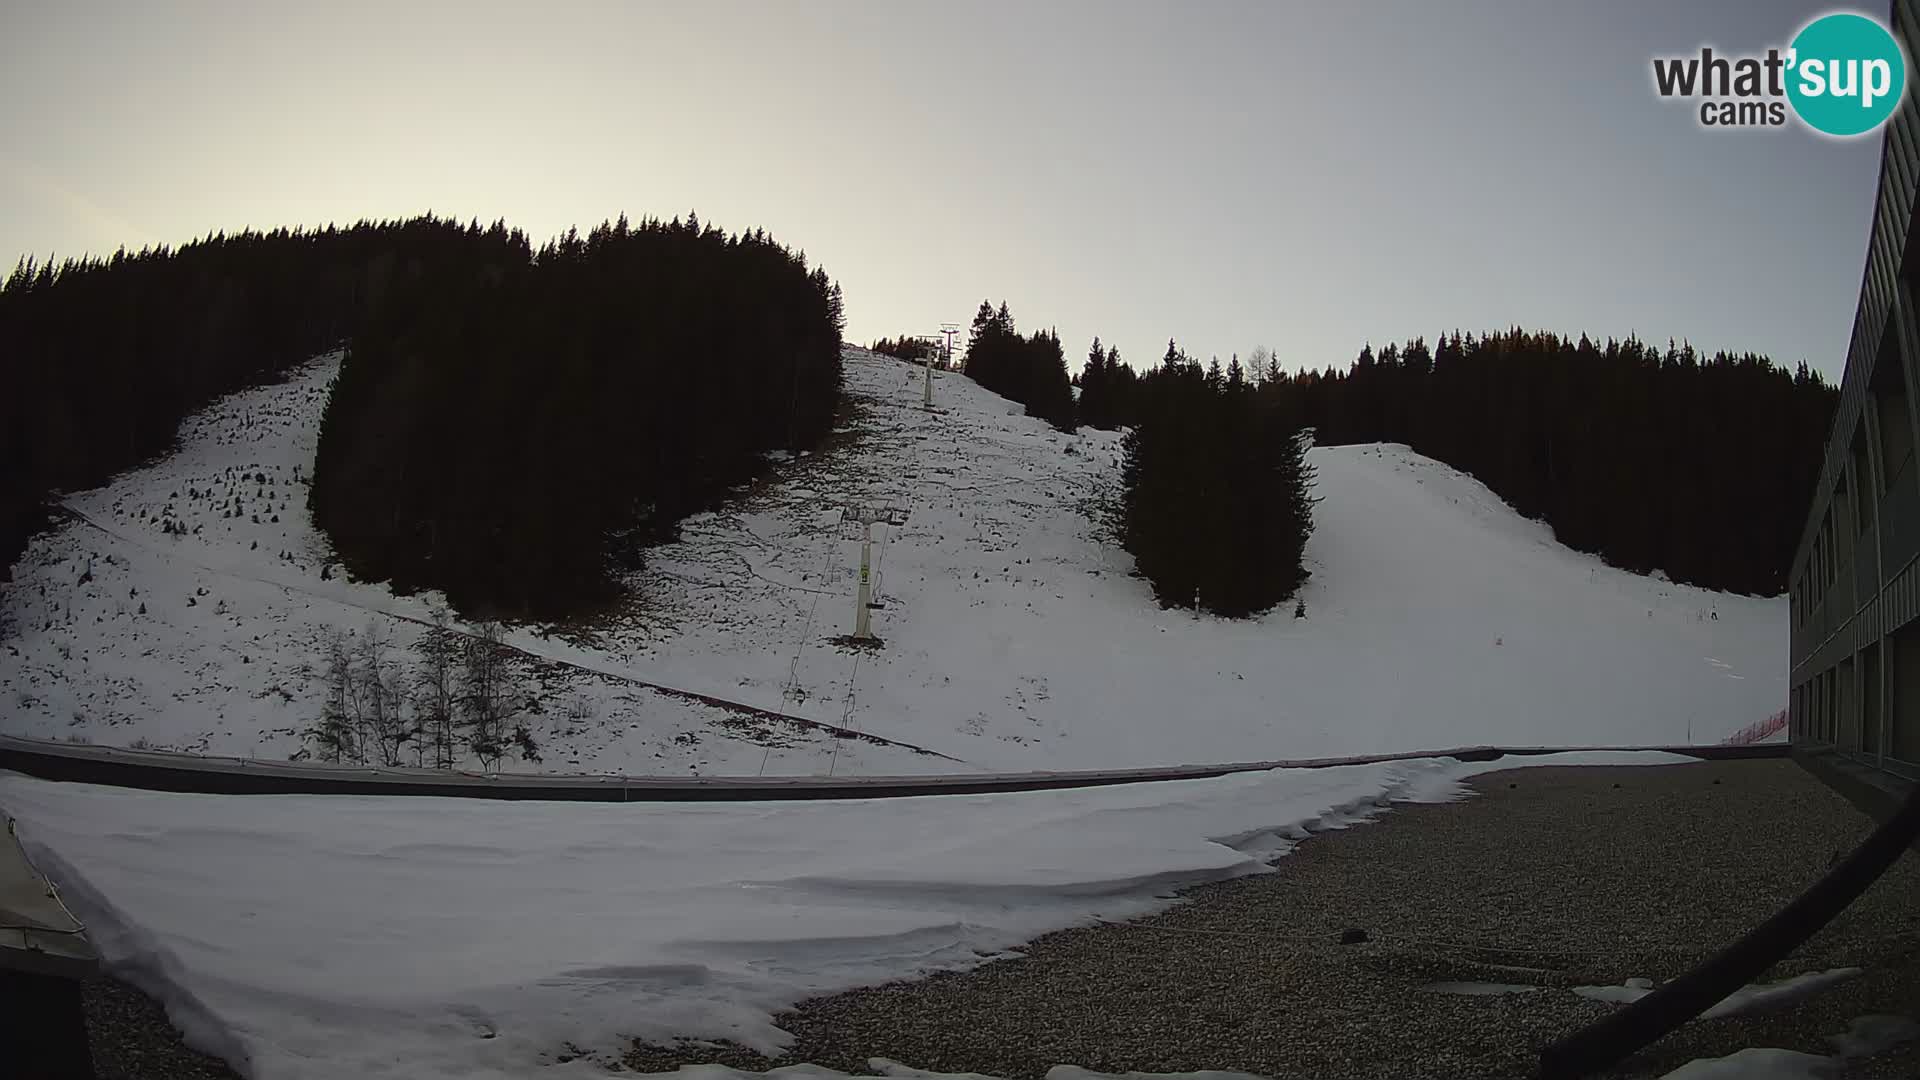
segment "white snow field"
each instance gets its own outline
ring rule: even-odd
[[[411,798],[192,795],[61,784],[0,772],[0,809],[15,818],[22,848],[63,891],[109,968],[159,998],[191,1044],[235,1063],[256,1080],[353,1077],[522,1077],[542,1064],[600,1075],[632,1038],[726,1038],[769,1052],[790,1041],[769,1014],[807,996],[939,970],[972,967],[1054,928],[1157,911],[1176,886],[1261,872],[1312,831],[1360,823],[1392,802],[1458,798],[1461,779],[1489,770],[1538,765],[1678,764],[1692,759],[1664,753],[1578,752],[1473,764],[1444,759],[1242,773],[1213,779],[992,795],[788,803],[602,804]]]
[[[1785,696],[1786,602],[1702,591],[1620,571],[1565,548],[1470,478],[1394,444],[1314,449],[1320,495],[1303,620],[1287,605],[1258,620],[1234,622],[1157,608],[1126,554],[1093,523],[1088,509],[1117,491],[1120,436],[1088,429],[1065,436],[959,375],[936,374],[936,412],[920,409],[920,368],[848,348],[845,379],[854,415],[830,448],[772,465],[768,480],[684,524],[682,541],[654,550],[625,615],[551,636],[518,627],[509,640],[529,653],[528,715],[545,757],[509,770],[790,775],[1135,766],[1301,758],[1490,744],[1569,746],[1711,743],[1778,709]],[[0,721],[6,733],[275,758],[295,754],[318,711],[322,642],[331,629],[377,630],[404,654],[437,600],[346,580],[305,513],[305,486],[334,357],[322,357],[282,384],[235,394],[187,421],[176,453],[66,501],[81,517],[34,541],[3,594],[13,633],[0,653]],[[850,631],[858,550],[840,510],[864,502],[905,510],[905,525],[875,527],[876,651],[851,651],[832,640]],[[836,739],[639,685],[695,692],[788,717],[857,728],[948,756]]]

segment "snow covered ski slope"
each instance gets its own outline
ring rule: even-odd
[[[683,542],[658,552],[641,588],[679,628],[668,639],[629,637],[653,666],[749,700],[812,709],[991,768],[1120,766],[1396,751],[1480,743],[1571,745],[1712,742],[1777,709],[1785,694],[1786,601],[1714,594],[1616,570],[1555,543],[1547,526],[1520,518],[1480,483],[1399,446],[1322,447],[1310,455],[1320,477],[1305,620],[1287,606],[1250,623],[1158,610],[1126,554],[1090,520],[1088,509],[1117,492],[1120,436],[1088,429],[1064,436],[958,375],[937,376],[935,414],[920,410],[919,368],[850,350],[847,387],[859,410],[846,447],[784,467],[782,481],[728,511],[687,522]],[[855,549],[831,524],[836,503],[888,503],[909,513],[877,546],[875,630],[887,647],[858,659],[826,640],[850,627]]]
[[[525,713],[543,747],[541,770],[797,774],[1135,766],[1415,750],[1479,743],[1566,745],[1713,742],[1776,710],[1785,694],[1786,602],[1715,594],[1616,571],[1559,545],[1473,480],[1396,445],[1315,449],[1319,502],[1303,620],[1288,606],[1246,623],[1158,610],[1125,553],[1094,524],[1093,508],[1117,494],[1119,436],[1090,430],[1064,436],[958,375],[936,375],[936,411],[920,409],[920,369],[852,348],[846,352],[850,421],[822,451],[771,464],[766,478],[716,510],[686,521],[680,541],[653,551],[626,613],[585,628],[519,628]],[[319,358],[282,384],[233,395],[186,422],[176,453],[66,500],[77,516],[32,544],[0,599],[13,630],[0,651],[0,731],[284,759],[318,713],[324,640],[335,629],[376,630],[404,655],[438,599],[347,580],[305,513],[305,487],[334,358]],[[850,630],[858,546],[840,516],[846,504],[892,505],[906,521],[875,529],[873,626],[885,647],[857,652],[833,641]],[[782,718],[848,727],[941,753],[840,740]],[[661,688],[754,707],[745,714]]]

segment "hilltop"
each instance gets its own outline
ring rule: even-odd
[[[1160,610],[1099,517],[1117,491],[1120,436],[1088,428],[1066,435],[958,374],[935,373],[936,410],[922,411],[919,367],[849,347],[842,421],[820,451],[778,460],[717,508],[682,521],[679,541],[652,549],[625,605],[582,626],[514,626],[523,712],[541,745],[542,762],[509,761],[514,769],[779,774],[1100,767],[1417,750],[1480,743],[1574,745],[1714,741],[1777,709],[1785,691],[1786,601],[1720,594],[1621,571],[1557,544],[1547,526],[1521,517],[1475,480],[1393,443],[1313,449],[1320,501],[1302,602],[1241,622]],[[8,733],[274,758],[295,754],[319,709],[325,641],[334,630],[376,631],[404,658],[441,599],[348,580],[304,505],[319,424],[337,354],[301,366],[285,381],[231,395],[185,421],[174,452],[63,501],[71,516],[32,542],[3,598],[12,629],[0,657]],[[835,642],[850,630],[859,543],[842,513],[851,504],[892,508],[903,523],[874,527],[875,650]],[[906,746],[831,738],[812,724],[849,728]]]

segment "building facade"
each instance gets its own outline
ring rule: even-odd
[[[1898,109],[1882,133],[1882,161],[1867,263],[1833,429],[1790,577],[1791,630],[1789,728],[1796,750],[1841,762],[1851,771],[1897,784],[1920,780],[1920,537],[1920,466],[1914,459],[1920,436],[1915,390],[1920,384],[1920,248],[1912,226],[1920,179],[1920,135],[1911,101]],[[1916,0],[1893,3],[1893,31],[1913,57]]]

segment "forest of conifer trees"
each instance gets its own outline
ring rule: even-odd
[[[1160,365],[1141,377],[1095,338],[1081,374],[1069,380],[1057,334],[1047,330],[1020,337],[1007,305],[982,301],[972,325],[964,372],[977,383],[1027,407],[1026,412],[1068,430],[1081,425],[1110,430],[1127,425],[1121,499],[1111,522],[1162,606],[1198,608],[1233,618],[1259,613],[1292,596],[1305,579],[1304,549],[1312,528],[1312,477],[1298,423],[1276,400],[1285,387],[1275,378],[1263,392],[1237,363],[1204,369],[1171,342]]]
[[[1546,521],[1561,542],[1633,572],[1663,571],[1676,581],[1742,594],[1780,595],[1822,458],[1837,392],[1803,364],[1790,372],[1755,354],[1700,354],[1686,344],[1657,348],[1631,337],[1603,343],[1515,329],[1499,333],[1443,336],[1431,349],[1424,340],[1362,351],[1350,369],[1286,376],[1285,421],[1313,427],[1319,444],[1399,442],[1478,478],[1522,514]]]
[[[1298,427],[1282,416],[1276,383],[1256,388],[1235,359],[1224,371],[1217,361],[1205,370],[1171,342],[1161,365],[1139,379],[1132,425],[1125,438],[1120,534],[1162,606],[1203,609],[1230,618],[1259,613],[1294,595],[1306,578],[1303,553],[1312,529],[1313,473],[1304,456],[1306,444]]]
[[[1112,431],[1135,422],[1138,380],[1136,372],[1121,359],[1118,349],[1110,346],[1103,349],[1097,335],[1093,340],[1082,371],[1074,377],[1079,390],[1077,414],[1081,425]]]
[[[983,387],[1026,406],[1026,413],[1045,420],[1063,430],[1071,431],[1076,426],[1075,399],[1059,337],[1054,331],[1037,331],[1025,337],[1019,335],[1005,301],[996,312],[989,302],[983,300],[970,328],[964,373]]]
[[[624,217],[583,237],[572,231],[516,266],[451,273],[418,282],[403,303],[362,330],[350,347],[324,418],[310,499],[314,515],[356,575],[409,588],[439,588],[465,611],[514,617],[560,617],[615,596],[621,571],[639,567],[643,547],[674,535],[676,522],[762,469],[768,451],[809,448],[831,428],[839,397],[843,314],[839,287],[761,231],[731,236],[695,220],[629,224]]]
[[[222,234],[182,245],[46,264],[23,259],[0,287],[0,458],[0,581],[45,517],[50,492],[87,488],[170,447],[185,415],[226,393],[264,381],[349,338],[406,283],[457,268],[524,260],[525,238],[500,223],[484,228],[427,216],[404,221],[362,222],[352,227]]]
[[[940,348],[931,341],[903,334],[896,338],[881,338],[873,342],[869,347],[869,351],[913,362],[924,362],[931,358],[937,360]]]
[[[1321,446],[1396,441],[1476,477],[1521,513],[1549,523],[1560,541],[1634,573],[1664,572],[1677,582],[1768,597],[1782,592],[1838,394],[1804,363],[1791,373],[1754,354],[1701,356],[1686,344],[1658,349],[1632,338],[1601,343],[1515,329],[1501,333],[1444,335],[1432,349],[1423,340],[1362,351],[1350,368],[1285,374],[1270,356],[1246,374],[1259,422],[1282,434],[1310,429]],[[1195,366],[1173,347],[1159,369],[1137,378],[1096,340],[1079,378],[1079,422],[1105,428],[1138,425],[1131,441],[1151,457],[1154,423],[1188,441],[1208,439],[1207,421],[1180,418],[1184,409],[1204,418],[1214,399],[1192,389]],[[1196,513],[1177,492],[1155,510],[1129,509],[1129,546],[1160,593],[1185,597],[1193,586],[1134,545],[1154,543],[1156,513],[1185,521]],[[1185,466],[1195,485],[1211,483],[1196,457]],[[1129,478],[1130,500],[1152,486]]]
[[[831,426],[839,387],[840,294],[825,274],[760,232],[730,236],[695,221],[613,223],[533,249],[520,231],[427,216],[404,221],[215,236],[182,246],[46,264],[23,260],[0,286],[0,454],[0,567],[11,566],[57,491],[85,488],[168,448],[182,417],[220,395],[273,377],[322,350],[352,342],[322,430],[313,512],[356,572],[410,587],[441,587],[462,604],[509,616],[564,612],[612,595],[617,577],[682,517],[752,473],[767,450],[807,447]],[[1777,596],[1817,469],[1837,392],[1803,364],[1790,373],[1762,357],[1513,330],[1364,349],[1350,367],[1286,375],[1273,360],[1206,371],[1176,349],[1143,376],[1096,338],[1072,380],[1056,332],[1018,333],[1007,305],[981,302],[967,346],[965,373],[1057,427],[1130,428],[1127,541],[1163,600],[1225,612],[1257,611],[1291,594],[1301,579],[1296,547],[1312,524],[1303,508],[1264,518],[1224,506],[1306,488],[1286,459],[1306,427],[1322,445],[1393,440],[1475,476],[1522,513],[1547,521],[1562,542],[1635,572],[1663,571],[1681,583]],[[1174,521],[1205,522],[1215,581],[1175,566],[1168,552],[1192,547]],[[875,347],[918,360],[924,343],[903,336]]]
[[[404,221],[215,236],[179,247],[44,264],[24,259],[0,287],[0,454],[0,568],[9,567],[45,518],[52,493],[89,487],[170,447],[182,418],[220,395],[268,380],[324,350],[351,343],[323,423],[310,502],[316,518],[354,571],[407,588],[441,587],[460,605],[519,616],[562,613],[611,595],[620,569],[638,565],[640,548],[672,533],[674,521],[756,470],[767,450],[809,446],[829,428],[838,402],[842,316],[839,286],[761,232],[731,236],[696,222],[607,223],[584,238],[573,232],[535,252],[519,230],[424,217]]]

